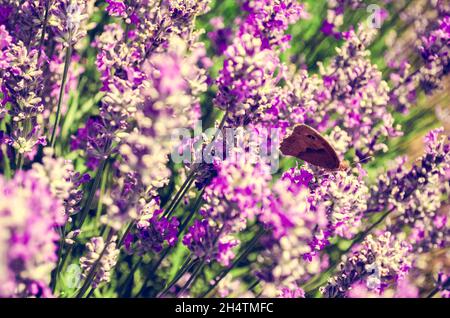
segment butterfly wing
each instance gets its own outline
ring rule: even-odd
[[[296,157],[309,163],[326,169],[333,170],[338,169],[340,165],[340,161],[334,149],[326,139],[320,135],[321,134],[308,125],[301,124],[294,127],[292,134],[283,140],[280,146],[280,150],[284,155]]]

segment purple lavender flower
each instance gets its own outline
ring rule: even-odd
[[[98,49],[97,64],[105,93],[102,101],[98,125],[100,134],[94,132],[93,137],[87,144],[86,150],[93,149],[106,157],[113,153],[120,153],[120,159],[114,166],[116,179],[106,201],[108,206],[108,217],[103,218],[103,222],[119,227],[130,218],[136,219],[143,206],[142,201],[150,200],[157,195],[157,190],[168,183],[171,172],[167,167],[170,152],[173,145],[169,138],[174,129],[191,126],[198,117],[199,95],[206,90],[206,76],[201,64],[206,52],[204,46],[198,42],[198,34],[185,31],[190,30],[195,16],[204,12],[207,8],[207,1],[186,2],[182,1],[127,2],[111,1],[107,9],[111,11],[113,15],[120,14],[128,25],[128,34],[117,24],[107,25],[103,34],[96,39],[95,44]],[[106,145],[108,149],[104,149],[95,145]],[[76,142],[75,147],[85,146]]]
[[[71,46],[78,42],[82,38],[87,34],[85,22],[89,16],[86,14],[88,7],[88,2],[85,0],[62,0],[54,2],[50,9],[50,13],[52,16],[53,23],[51,24],[53,32],[58,36],[58,41],[63,43],[66,46]]]
[[[236,151],[230,152],[227,158],[223,162],[218,162],[214,165],[215,171],[215,175],[206,187],[203,197],[205,204],[200,210],[200,214],[205,218],[202,222],[204,228],[216,232],[220,231],[220,235],[216,239],[218,244],[209,247],[214,250],[207,253],[217,253],[216,258],[222,265],[227,266],[234,255],[232,249],[240,243],[236,238],[236,234],[245,229],[248,223],[253,221],[259,218],[263,219],[261,216],[265,199],[269,194],[269,190],[268,183],[271,177],[269,166],[263,162],[253,162],[249,153]],[[200,224],[197,224],[197,229],[201,230]],[[193,236],[187,234],[184,238]],[[209,227],[205,227],[207,223]]]
[[[286,49],[291,38],[290,35],[284,35],[290,24],[297,22],[303,16],[303,6],[295,0],[282,1],[276,0],[246,0],[243,5],[243,9],[249,12],[240,28],[238,35],[249,34],[252,36],[260,38],[262,45],[261,49],[272,49],[277,48]]]
[[[357,283],[352,285],[351,289],[348,291],[347,296],[349,298],[419,298],[419,292],[418,288],[411,283],[407,278],[405,278],[392,285],[390,288],[383,290],[378,290],[370,289],[362,282]]]
[[[210,24],[212,25],[213,29],[212,31],[208,33],[208,36],[211,41],[216,53],[220,55],[224,53],[229,45],[230,46],[233,33],[231,27],[225,27],[222,17],[216,17],[210,20]]]
[[[240,244],[240,241],[231,236],[221,236],[217,243],[218,244],[217,251],[217,261],[222,265],[226,267],[230,266],[231,262],[235,257],[236,256],[233,250],[234,248]]]
[[[188,247],[194,255],[200,258],[205,258],[209,262],[214,259],[216,248],[216,243],[218,238],[219,232],[218,228],[209,224],[209,220],[204,219],[202,220],[194,220],[193,226],[189,227],[188,232],[184,236],[182,241],[184,245]]]
[[[131,232],[128,236],[125,244],[128,252],[132,253],[136,252],[141,255],[150,252],[160,252],[164,246],[172,247],[178,242],[178,230],[179,222],[176,217],[166,217],[162,215],[163,211],[159,206],[159,199],[154,199],[147,204],[146,204],[140,212],[139,220],[136,225],[136,229]]]
[[[295,0],[286,2],[251,0],[244,3],[243,8],[249,12],[239,29],[233,42],[225,52],[225,60],[217,81],[219,91],[218,92],[215,101],[216,106],[228,112],[229,123],[233,126],[244,126],[255,120],[267,109],[272,107],[272,100],[276,100],[278,90],[276,86],[281,77],[275,75],[277,71],[281,72],[281,64],[277,55],[280,49],[285,49],[290,38],[284,34],[289,25],[297,21],[300,17],[303,9]]]
[[[71,161],[53,157],[54,151],[50,148],[44,148],[43,152],[44,156],[42,160],[42,164],[38,163],[33,164],[31,173],[42,180],[44,180],[48,183],[53,194],[62,201],[65,209],[64,214],[66,218],[70,221],[72,216],[80,211],[84,192],[80,187],[91,179],[87,173],[83,175],[75,171],[74,167]]]
[[[420,158],[419,158],[411,169],[406,169],[405,164],[405,158],[401,158],[398,162],[397,167],[389,171],[384,175],[380,176],[377,185],[371,189],[370,199],[368,202],[368,212],[378,212],[393,209],[393,207],[399,207],[409,200],[415,193],[419,194],[430,186],[434,187],[433,183],[446,176],[446,172],[450,161],[449,157],[450,151],[450,147],[448,143],[448,137],[438,137],[442,130],[437,129],[430,132],[426,138],[426,153]],[[404,212],[404,207],[399,210]]]
[[[441,272],[438,274],[437,283],[436,281],[437,288],[440,292],[443,298],[450,298],[450,276],[447,274],[443,272]]]
[[[5,25],[17,42],[21,42],[30,47],[36,47],[39,41],[41,34],[41,23],[44,19],[46,3],[47,1],[2,1],[0,8],[1,13],[0,24]]]
[[[43,87],[40,78],[42,74],[41,63],[38,59],[38,51],[35,49],[28,49],[21,41],[14,43],[4,28],[2,28],[2,44],[3,48],[2,53],[2,67],[0,68],[1,84],[1,89],[3,97],[0,115],[6,112],[6,105],[10,105],[8,113],[12,118],[11,125],[11,131],[8,142],[18,153],[23,154],[32,153],[36,150],[36,146],[40,144],[45,145],[45,138],[42,134],[41,128],[38,124],[38,116],[45,110],[39,93]]]
[[[83,277],[86,279],[97,264],[91,284],[92,288],[96,288],[102,283],[108,283],[111,278],[111,270],[115,267],[120,251],[117,249],[116,244],[117,237],[113,236],[109,241],[105,242],[102,237],[92,237],[86,245],[87,253],[79,259],[83,273]]]
[[[329,22],[326,20],[324,20],[320,29],[320,30],[324,35],[329,36],[335,36],[333,37],[338,38],[340,37],[340,33],[339,33],[334,30],[335,26],[334,24]]]
[[[157,195],[157,190],[168,183],[171,172],[167,166],[169,155],[174,146],[174,141],[170,137],[174,130],[183,127],[192,127],[199,115],[198,109],[199,95],[206,90],[206,76],[198,61],[206,54],[203,45],[192,44],[190,49],[185,40],[177,36],[172,36],[167,42],[163,52],[153,54],[141,63],[140,81],[126,78],[118,78],[119,73],[115,72],[113,77],[107,79],[110,83],[101,108],[102,120],[100,127],[105,127],[111,136],[110,153],[117,151],[121,156],[121,162],[117,164],[118,177],[110,196],[109,220],[117,225],[129,218],[133,218],[137,215],[139,208],[138,201],[142,198],[150,198]]]
[[[4,25],[0,25],[0,69],[4,69],[8,67],[11,59],[12,58],[8,56],[8,49],[12,42],[12,38],[6,29]]]
[[[389,171],[379,179],[378,185],[373,189],[369,207],[369,212],[375,212],[387,209],[395,221],[387,229],[394,233],[400,233],[406,226],[412,229],[409,239],[416,253],[422,253],[437,248],[442,248],[448,245],[448,238],[449,228],[447,224],[447,216],[445,210],[444,198],[449,197],[448,180],[446,172],[450,163],[448,137],[438,135],[443,131],[437,128],[425,136],[426,150],[425,155],[418,159],[410,171],[404,167],[405,158],[401,158],[398,162],[398,168]],[[382,192],[376,192],[375,188]]]
[[[280,293],[280,298],[305,298],[305,293],[303,289],[299,287],[287,288],[289,287],[282,287]]]
[[[264,223],[270,225],[271,233],[264,244],[266,249],[262,255],[259,268],[257,269],[258,275],[264,282],[265,296],[273,297],[276,291],[286,286],[303,284],[315,273],[313,269],[320,271],[320,268],[327,266],[327,258],[321,256],[319,252],[329,245],[331,237],[338,236],[350,238],[356,234],[361,224],[361,220],[367,207],[366,203],[368,191],[361,177],[365,174],[360,170],[361,176],[339,172],[327,176],[315,177],[309,170],[293,168],[285,172],[282,176],[272,187],[271,192],[260,219]]]
[[[93,171],[98,166],[100,161],[106,159],[110,154],[112,150],[111,147],[114,136],[112,134],[113,132],[105,127],[102,120],[97,117],[92,117],[87,120],[85,127],[79,128],[76,136],[72,136],[71,141],[71,149],[74,150],[80,149],[86,151],[87,167]]]
[[[395,125],[393,117],[387,110],[389,99],[389,92],[387,83],[382,80],[382,74],[375,66],[371,64],[367,57],[369,53],[365,48],[370,42],[371,34],[361,29],[358,33],[350,31],[346,34],[344,46],[337,50],[338,54],[328,68],[321,67],[321,72],[324,82],[323,86],[325,89],[317,95],[319,104],[318,109],[322,116],[331,117],[335,114],[339,117],[333,124],[341,127],[351,138],[347,149],[354,147],[358,158],[363,159],[377,151],[386,151],[386,145],[382,142],[383,138],[395,137],[400,135],[399,126]]]
[[[29,296],[42,297],[49,297],[52,293],[48,286],[51,272],[56,265],[57,257],[57,243],[59,239],[59,235],[55,228],[64,224],[66,220],[62,201],[53,194],[49,185],[46,181],[37,177],[32,171],[27,172],[17,172],[13,180],[7,181],[0,177],[0,225],[2,236],[0,240],[1,249],[0,256],[0,296],[5,297],[25,297]]]
[[[399,280],[403,279],[411,266],[411,254],[409,253],[411,248],[406,242],[398,239],[389,232],[386,232],[374,238],[370,234],[348,260],[340,264],[340,270],[338,274],[331,278],[326,286],[320,290],[328,298],[344,297],[354,284],[361,281],[365,283],[368,288],[379,292],[391,284]]]
[[[443,77],[449,73],[450,67],[450,16],[445,16],[443,19],[438,21],[436,29],[432,30],[428,35],[423,37],[421,46],[419,46],[419,50],[424,63],[424,67],[420,69],[419,76],[420,86],[426,94],[429,94],[437,88],[441,86],[440,82]]]
[[[393,48],[387,52],[388,64],[394,71],[391,77],[394,87],[391,91],[390,95],[391,101],[399,111],[406,112],[416,100],[419,93],[421,91],[428,95],[443,87],[442,81],[449,71],[450,55],[449,46],[450,32],[449,30],[450,18],[443,2],[439,1],[432,6],[425,9],[427,11],[422,13],[420,8],[413,6],[402,15],[402,19],[407,23],[415,23],[414,31],[409,38],[403,39],[395,39]],[[418,66],[414,71],[408,61],[408,54],[418,53],[420,61]],[[415,52],[411,52],[410,43],[414,42],[418,44],[414,46]]]
[[[124,2],[119,0],[120,1],[114,0],[106,0],[107,5],[106,10],[111,16],[119,17],[123,17],[124,19],[127,15],[126,14],[126,8],[127,8]]]
[[[271,102],[278,79],[275,75],[275,73],[279,66],[279,61],[274,52],[269,49],[262,49],[262,43],[260,39],[253,37],[249,34],[244,34],[240,37],[235,39],[232,45],[228,47],[225,53],[225,59],[223,68],[217,80],[219,90],[216,97],[215,102],[218,107],[228,112],[228,117],[234,126],[240,126],[247,125],[265,109],[271,107]]]

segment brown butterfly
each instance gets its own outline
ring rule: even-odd
[[[283,139],[280,146],[280,150],[283,155],[296,157],[311,164],[331,171],[340,170],[348,170],[348,163],[340,161],[335,150],[327,140],[315,129],[305,124],[300,124],[295,126],[291,135]]]

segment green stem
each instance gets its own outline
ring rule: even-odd
[[[184,182],[180,188],[177,192],[166,210],[164,214],[164,216],[170,216],[176,208],[194,180],[194,177],[196,173],[196,169],[193,169],[189,174]]]
[[[166,247],[166,248],[162,254],[160,256],[157,262],[150,268],[149,268],[146,276],[140,289],[136,295],[135,296],[135,297],[139,297],[143,292],[147,286],[147,284],[150,279],[158,268],[162,262],[168,254],[169,250],[169,247]]]
[[[6,144],[5,146],[1,145],[3,157],[3,173],[5,177],[7,180],[11,179],[12,173],[11,175],[11,171],[10,160],[7,151]]]
[[[61,107],[64,96],[65,88],[67,79],[68,71],[70,65],[72,52],[72,47],[69,45],[66,50],[65,61],[64,66],[63,75],[60,88],[56,114],[55,121],[52,132],[50,141],[50,145],[53,149],[55,147],[56,137],[56,133],[59,123],[61,115]]]
[[[204,187],[199,194],[193,208],[190,213],[183,222],[179,229],[178,234],[178,238],[179,238],[188,224],[189,222],[198,210],[201,205],[203,195],[204,191]],[[150,269],[149,270],[147,275],[141,288],[137,294],[136,297],[140,296],[145,288],[147,284],[148,281],[156,271],[162,262],[168,254],[170,247],[166,247],[164,251],[161,255],[159,259],[154,266]]]
[[[46,4],[44,16],[44,20],[42,28],[41,35],[39,43],[38,57],[38,61],[40,59],[41,55],[42,47],[45,39],[46,29],[48,23],[49,11],[51,0],[48,0]]]
[[[140,258],[138,262],[136,262],[134,266],[132,268],[130,273],[127,277],[121,289],[120,296],[121,297],[129,297],[129,296],[132,292],[132,290],[130,290],[130,287],[132,288],[134,280],[134,275],[139,266],[142,264],[143,260],[143,258]]]
[[[93,183],[91,188],[87,199],[85,203],[82,211],[80,215],[78,227],[80,230],[86,217],[89,212],[91,206],[95,196],[95,194],[99,186],[101,180],[103,176],[103,171],[105,167],[107,159],[103,159],[105,160],[102,160],[98,169]]]
[[[118,242],[118,244],[117,248],[120,248],[122,245],[126,237],[129,233],[135,224],[135,221],[131,221],[128,225],[126,229]]]
[[[180,236],[189,223],[189,222],[198,210],[200,207],[203,199],[203,195],[205,188],[203,188],[199,194],[193,208],[190,213],[183,222],[179,229],[178,233],[178,237],[180,237]]]
[[[65,269],[66,262],[73,249],[74,245],[75,244],[73,244],[69,246],[66,253],[62,256],[62,259],[60,263],[60,271],[62,271],[62,273]]]
[[[426,298],[431,298],[435,295],[441,290],[439,289],[441,288],[437,287],[435,288],[428,294]]]
[[[198,259],[196,259],[192,261],[190,257],[189,256],[181,267],[180,270],[173,279],[167,286],[167,287],[163,289],[157,297],[157,298],[161,298],[173,287],[186,272],[191,269],[193,265],[197,263]]]
[[[110,240],[113,236],[113,231],[111,231],[104,247],[98,258],[92,266],[83,284],[76,297],[78,298],[82,298],[86,292],[87,290],[91,285],[92,281],[97,273],[97,270],[101,260],[107,249],[110,243],[111,243]]]
[[[102,204],[103,198],[105,191],[106,187],[106,183],[108,178],[109,169],[109,165],[107,164],[106,163],[102,178],[101,183],[100,189],[100,193],[99,200],[97,206],[96,218],[95,221],[96,227],[98,227],[100,221],[100,217],[102,212]]]
[[[165,216],[170,217],[176,210],[178,206],[182,201],[184,197],[189,190],[192,184],[195,180],[195,177],[192,177],[184,188],[182,192],[181,191],[177,199],[173,205],[171,209],[166,212]]]
[[[248,288],[249,291],[253,291],[256,287],[257,286],[259,285],[261,281],[260,279],[256,279]]]
[[[18,171],[22,170],[24,162],[24,158],[23,154],[19,153],[18,156],[17,160],[16,171]]]
[[[96,288],[91,288],[91,289],[87,295],[86,298],[90,298],[93,294]]]
[[[65,230],[66,226],[64,225],[61,230],[61,236],[59,244],[58,252],[57,265],[53,276],[52,277],[51,284],[52,292],[54,293],[56,289],[57,283],[61,268],[62,264],[62,252],[64,247],[65,237]]]
[[[183,287],[177,292],[176,296],[177,298],[181,295],[182,295],[185,290],[186,290],[194,283],[204,266],[206,261],[206,257],[203,257],[200,264],[199,264],[191,275],[190,277]]]
[[[177,192],[175,196],[169,205],[164,214],[164,216],[169,216],[173,213],[185,194],[189,189],[193,182],[195,178],[194,178],[197,172],[197,167],[193,168],[181,187]],[[211,142],[211,143],[214,142],[217,137],[218,137],[219,133],[223,128],[225,123],[228,116],[228,111],[226,111],[219,125],[219,127]]]
[[[222,271],[220,275],[218,277],[214,282],[208,289],[208,290],[199,296],[201,298],[206,297],[218,284],[227,274],[249,254],[259,239],[265,232],[264,230],[260,230],[252,239],[247,245],[243,252],[242,252],[240,256],[235,259],[231,266]]]

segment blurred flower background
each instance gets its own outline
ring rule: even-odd
[[[104,0],[0,0],[0,297],[392,297],[450,297],[450,211],[450,77],[450,5],[444,0],[382,1],[334,0]],[[278,146],[278,141],[288,135],[295,124],[310,124],[329,140],[340,158],[351,166],[346,171],[326,171],[300,160],[281,156],[276,172],[267,160],[250,160]],[[173,137],[180,127],[195,132],[200,121],[203,129],[216,128],[218,134],[201,134],[179,144]],[[175,154],[187,150],[195,156],[208,151],[213,160],[174,160]],[[243,137],[242,144],[224,136],[231,130]],[[225,144],[230,151],[217,150]]]

